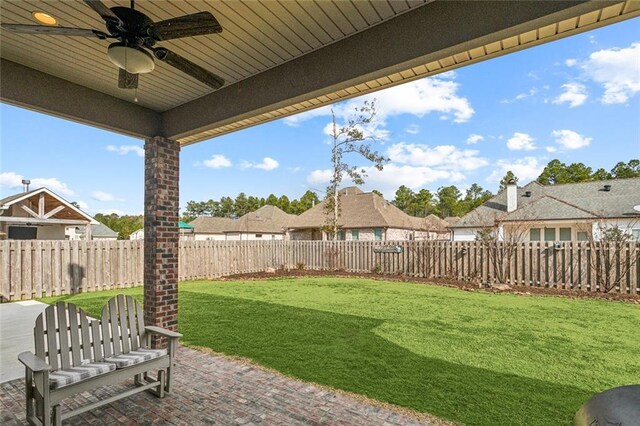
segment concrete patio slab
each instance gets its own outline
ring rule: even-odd
[[[34,351],[33,328],[37,317],[49,305],[35,301],[20,301],[18,302],[4,303],[0,304],[0,383],[19,378],[23,378],[25,373],[24,368],[19,362],[17,357],[20,352],[27,351]]]
[[[425,415],[412,413],[393,406],[378,404],[366,399],[290,378],[234,358],[212,354],[180,346],[176,360],[174,389],[165,399],[159,399],[146,392],[141,393],[72,418],[64,424],[81,425],[121,425],[144,424],[193,425],[406,425],[448,425],[451,424]],[[22,425],[25,420],[24,380],[15,380],[0,385],[0,423],[7,426]],[[133,381],[129,380],[117,386],[99,388],[67,400],[63,404],[62,411],[111,396],[133,386]]]

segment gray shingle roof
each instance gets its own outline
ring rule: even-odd
[[[439,232],[445,232],[447,224],[443,220],[433,215],[423,218],[410,216],[374,193],[365,193],[356,187],[349,187],[341,190],[341,211],[338,222],[338,226],[345,229],[372,228],[392,228],[422,230],[427,230]],[[319,228],[327,224],[327,217],[324,209],[327,202],[323,201],[311,209],[294,218],[289,224],[289,229]]]
[[[194,227],[194,233],[199,234],[224,234],[224,232],[232,230],[234,226],[234,220],[229,218],[217,217],[200,216],[189,223]]]
[[[621,179],[545,186],[534,181],[523,187],[517,189],[517,210],[507,214],[506,199],[506,191],[502,191],[481,206],[464,216],[452,227],[456,228],[494,226],[496,221],[533,221],[579,219],[618,218],[640,217],[633,207],[640,204],[640,178]],[[604,191],[604,185],[611,185],[610,191]],[[529,197],[524,194],[528,191],[532,192]]]
[[[118,233],[105,225],[101,223],[96,223],[98,224],[91,224],[91,233],[93,237],[117,237]]]
[[[267,233],[285,233],[289,222],[297,216],[287,213],[275,206],[269,205],[265,205],[257,210],[246,214],[233,222],[233,228],[230,230],[236,232]]]
[[[233,232],[270,233],[284,233],[290,220],[296,217],[295,215],[287,214],[276,206],[266,205],[253,212],[248,213],[237,219],[201,216],[188,223],[194,227],[194,233],[199,234],[221,234]]]

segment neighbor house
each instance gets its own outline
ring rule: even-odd
[[[195,240],[194,226],[188,223],[179,220],[178,226],[179,230],[179,236],[180,240]],[[144,229],[142,228],[132,232],[129,236],[130,240],[144,240]]]
[[[29,191],[27,181],[23,192],[0,199],[0,235],[5,239],[66,240],[66,227],[85,227],[93,221],[92,217],[45,187]]]
[[[393,205],[380,196],[372,192],[364,192],[356,187],[350,187],[340,190],[340,212],[338,220],[339,229],[337,239],[342,240],[425,240],[450,239],[446,221],[432,215],[422,218],[410,216]],[[291,240],[325,240],[333,238],[327,228],[328,222],[325,208],[326,200],[294,218],[289,225],[289,234]]]
[[[237,219],[201,216],[189,223],[194,226],[195,240],[281,240],[285,238],[288,224],[296,216],[284,212],[276,206],[266,205],[253,212],[248,213]]]
[[[94,219],[90,226],[90,231],[87,235],[87,226],[75,226],[67,227],[65,232],[67,240],[104,240],[115,241],[118,237],[118,233],[102,223],[98,222]]]
[[[513,183],[508,184],[506,189],[463,217],[451,226],[454,241],[473,241],[482,233],[491,233],[499,240],[507,239],[528,242],[583,241],[599,239],[603,229],[616,227],[640,239],[640,178],[632,178],[567,184],[542,185],[534,181],[523,187],[518,187]]]

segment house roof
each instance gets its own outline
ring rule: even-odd
[[[101,223],[95,223],[91,225],[91,233],[93,237],[117,237],[118,233],[107,226]]]
[[[194,227],[194,233],[199,234],[222,234],[233,229],[235,220],[224,217],[217,217],[201,216],[188,223]]]
[[[23,192],[0,199],[0,214],[2,210],[7,210],[14,204],[21,203],[39,215],[31,218],[34,223],[46,223],[48,219],[54,219],[75,220],[81,223],[93,223],[94,219],[89,215],[73,205],[69,202],[45,187],[41,187],[27,192]],[[44,199],[44,212],[39,212],[39,203],[41,195]],[[62,206],[65,207],[49,217],[44,217],[44,215]],[[0,219],[2,219],[2,215],[0,215]]]
[[[497,222],[522,221],[577,220],[591,220],[601,218],[640,218],[640,215],[632,208],[640,203],[640,178],[632,178],[554,185],[542,185],[534,181],[517,189],[517,207],[515,211],[507,214],[506,191],[502,191],[479,207],[461,218],[452,228],[493,226]],[[611,185],[609,192],[604,190],[604,185]],[[530,191],[530,196],[525,195]]]
[[[283,233],[287,230],[288,225],[296,216],[285,212],[276,206],[266,205],[257,210],[246,214],[233,222],[234,227],[229,231],[234,232],[248,232]]]
[[[443,220],[433,215],[423,218],[410,216],[385,200],[380,196],[372,192],[365,193],[356,187],[350,187],[340,190],[341,211],[338,222],[338,226],[345,229],[354,228],[391,228],[425,230],[440,232],[445,232],[447,224]],[[327,217],[325,210],[326,200],[295,218],[288,224],[290,229],[311,228],[318,228],[327,224]]]
[[[460,220],[460,217],[456,216],[451,216],[444,218],[444,221],[447,222],[448,226],[450,227],[455,224]]]

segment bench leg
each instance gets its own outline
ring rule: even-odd
[[[160,371],[159,369],[158,375],[160,383],[158,390],[158,394],[159,398],[164,398],[165,396],[166,374],[165,370],[161,369]]]
[[[59,404],[53,407],[53,424],[56,426],[61,426],[61,407]]]
[[[167,368],[166,377],[166,385],[165,389],[167,393],[170,393],[171,391],[171,387],[172,381],[171,376],[172,378],[171,372],[172,368],[171,366]]]
[[[26,411],[27,419],[34,416],[34,391],[33,386],[34,386],[32,373],[30,369],[26,368],[25,382],[26,398]]]
[[[43,396],[42,409],[43,410],[42,417],[43,426],[50,426],[51,424],[51,417],[52,417],[50,401],[48,392],[45,392],[45,395]]]

